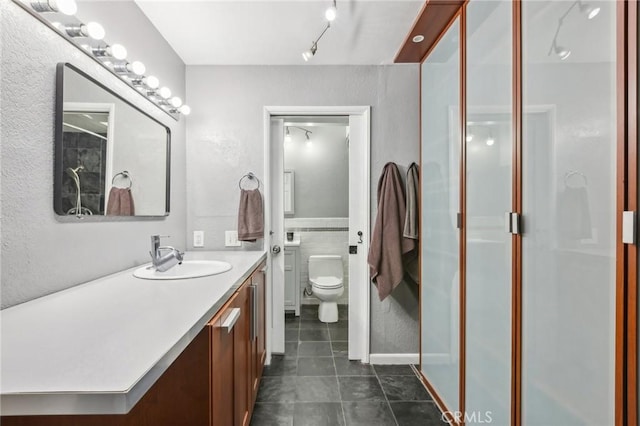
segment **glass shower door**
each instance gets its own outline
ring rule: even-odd
[[[494,1],[471,1],[466,6],[467,26],[466,98],[467,102],[466,149],[466,310],[465,411],[484,418],[491,418],[494,425],[510,425],[511,401],[511,322],[512,318],[511,287],[512,237],[505,229],[505,212],[512,211],[512,154],[513,150],[512,107],[512,2],[508,0]]]
[[[460,24],[457,18],[422,65],[422,171],[422,226],[421,233],[422,255],[421,298],[421,370],[449,410],[459,410],[459,374],[460,360],[459,347],[460,317],[459,270],[459,233],[457,227],[457,215],[459,211],[460,182]]]
[[[524,1],[523,6],[523,234],[522,395],[522,419],[524,425],[611,425],[614,421],[615,287],[616,94],[616,2]]]

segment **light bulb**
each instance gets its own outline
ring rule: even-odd
[[[311,50],[308,50],[304,52],[303,51],[302,56],[305,61],[309,61],[309,59],[313,56],[313,52],[312,54]]]
[[[133,73],[139,76],[143,76],[146,70],[146,69],[145,65],[141,62],[139,61],[135,61],[131,63],[131,69]]]
[[[560,46],[558,46],[556,50],[557,55],[559,56],[561,60],[565,60],[566,59],[571,55],[571,51],[570,50]]]
[[[177,97],[174,97],[170,99],[170,103],[174,108],[178,108],[182,105],[182,101],[181,98]]]
[[[489,146],[490,146],[494,145],[495,141],[495,139],[491,137],[489,137],[486,141],[486,145]]]
[[[466,138],[466,142],[471,142],[473,139],[473,135],[467,135]]]
[[[89,22],[86,26],[86,30],[89,37],[96,40],[101,40],[103,39],[105,35],[105,31],[104,29],[99,23],[95,22]]]
[[[182,105],[178,110],[180,113],[186,116],[190,114],[191,113],[191,109],[188,105],[184,104],[186,105]]]
[[[337,9],[335,5],[331,5],[330,7],[326,9],[325,14],[325,18],[330,22],[334,21],[336,19],[337,13]]]
[[[114,44],[109,47],[110,53],[112,57],[118,60],[122,60],[126,59],[127,54],[127,50],[126,49],[123,45],[119,44]]]
[[[62,13],[69,16],[74,15],[77,11],[77,5],[75,0],[55,0],[56,5],[58,10]]]
[[[169,99],[171,96],[171,91],[167,86],[160,88],[158,92],[161,97],[165,99]]]
[[[59,12],[69,16],[74,15],[77,11],[77,5],[75,0],[41,0],[39,1],[31,1],[31,5],[33,9],[39,12]]]
[[[596,17],[600,12],[600,7],[593,7],[588,13],[588,19],[590,19],[590,20]]]
[[[157,89],[159,86],[159,81],[157,77],[153,76],[147,76],[144,80],[145,84],[151,89]]]

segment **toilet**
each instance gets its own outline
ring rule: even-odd
[[[311,255],[308,260],[309,282],[312,288],[312,292],[320,301],[318,312],[319,321],[327,323],[333,323],[338,321],[338,315],[337,300],[344,293],[343,274],[343,264],[341,255]]]

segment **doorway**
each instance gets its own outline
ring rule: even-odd
[[[347,312],[342,314],[342,320],[348,320],[347,334],[349,359],[369,362],[369,300],[370,286],[367,262],[370,206],[369,184],[370,106],[358,107],[265,107],[264,114],[265,138],[265,217],[266,231],[265,246],[268,250],[269,280],[267,324],[270,330],[267,346],[268,353],[285,353],[285,298],[289,310],[296,314],[300,313],[291,302],[292,293],[285,288],[285,275],[291,272],[290,264],[291,254],[287,255],[286,232],[287,227],[294,233],[293,240],[298,240],[302,232],[314,228],[298,220],[298,227],[294,218],[285,228],[285,210],[288,218],[295,215],[296,206],[295,197],[296,171],[285,167],[285,135],[289,131],[289,140],[300,136],[303,143],[310,142],[305,148],[313,149],[313,131],[324,133],[316,129],[343,124],[346,133],[343,141],[348,151],[348,171],[342,185],[348,188],[348,219],[343,219],[342,226],[329,226],[334,223],[327,219],[322,227],[330,232],[334,229],[344,229],[346,233],[344,244],[348,246],[342,259],[345,265],[344,276],[348,278],[348,284],[344,290]],[[295,287],[301,306],[314,302],[312,297],[305,298],[303,291],[308,281],[305,274]],[[300,260],[301,270],[309,271],[302,265],[308,261],[308,256]],[[288,266],[284,267],[286,255]]]

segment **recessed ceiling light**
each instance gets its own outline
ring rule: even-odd
[[[412,41],[415,43],[419,43],[425,40],[423,35],[417,35],[413,37]]]

